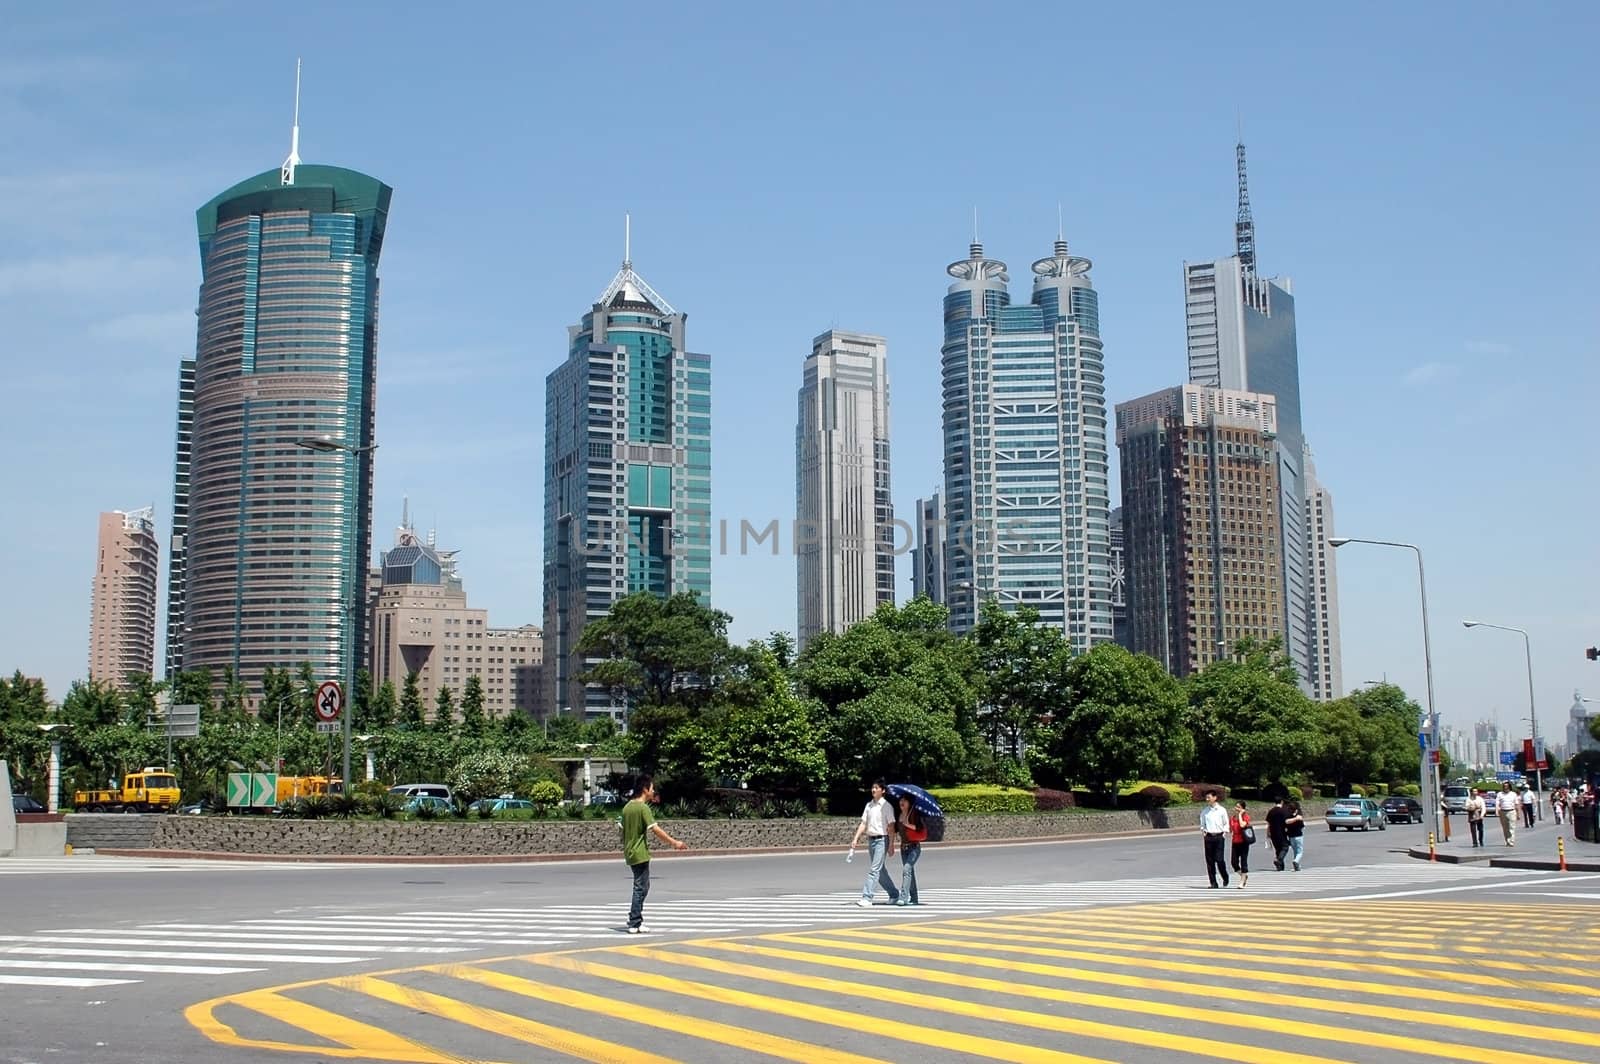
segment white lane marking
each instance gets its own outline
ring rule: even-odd
[[[287,953],[223,953],[180,951],[114,950],[44,947],[14,946],[0,948],[0,953],[11,955],[100,957],[132,957],[169,960],[214,960],[316,964],[347,964],[376,959],[371,957],[328,956]]]
[[[1502,890],[1522,886],[1534,886],[1549,883],[1552,876],[1562,876],[1562,882],[1575,882],[1580,880],[1600,878],[1600,874],[1575,876],[1570,873],[1546,872],[1541,878],[1514,882],[1487,882],[1483,880],[1443,887],[1342,896],[1337,899],[1343,901],[1370,900],[1477,890],[1482,891],[1487,889]]]
[[[81,988],[101,987],[139,982],[139,980],[79,978],[73,977],[8,975],[0,972],[0,984]]]
[[[250,941],[236,934],[233,940],[199,943],[186,938],[154,939],[118,935],[93,935],[79,936],[55,935],[0,936],[0,941],[42,942],[93,945],[186,946],[202,945],[236,949],[271,949],[304,947],[330,952],[363,953],[451,953],[464,951],[453,947],[411,947],[372,945],[305,943],[289,939],[270,941]],[[0,953],[7,949],[0,945]]]
[[[262,968],[186,965],[140,964],[97,962],[68,962],[23,960],[0,960],[0,968],[15,968],[35,970],[57,970],[148,973],[157,974],[234,974],[266,971]]]

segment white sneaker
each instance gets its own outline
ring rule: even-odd
[[[872,901],[865,898],[861,898],[855,903],[858,907],[867,908],[872,907]]]
[[[639,934],[648,933],[650,929],[645,925],[642,924],[638,926],[631,926],[626,929],[627,933],[635,935]]]

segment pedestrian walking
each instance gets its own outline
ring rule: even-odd
[[[1219,889],[1218,877],[1223,888],[1229,885],[1229,874],[1225,856],[1226,841],[1230,830],[1228,814],[1219,801],[1219,794],[1215,790],[1205,792],[1204,799],[1205,805],[1201,812],[1200,824],[1203,835],[1206,869],[1211,889]]]
[[[892,904],[898,902],[900,893],[885,865],[886,859],[894,853],[895,811],[885,797],[886,786],[881,779],[871,783],[871,797],[865,807],[850,846],[852,856],[864,834],[868,841],[869,867],[860,898],[856,904],[861,907],[872,906],[875,886],[881,884],[886,891]]]
[[[1286,822],[1287,816],[1286,799],[1280,795],[1275,801],[1273,806],[1266,815],[1266,821],[1269,837],[1274,853],[1274,868],[1279,871],[1285,870],[1289,846]]]
[[[676,850],[687,849],[686,843],[673,837],[657,823],[650,805],[659,801],[651,775],[643,775],[638,779],[634,796],[624,807],[621,815],[624,857],[633,874],[633,889],[626,930],[630,934],[641,934],[649,931],[643,922],[643,905],[650,888],[650,855],[646,837],[652,833]]]
[[[1521,805],[1519,797],[1508,781],[1502,783],[1502,789],[1496,797],[1496,810],[1506,847],[1514,847],[1515,843],[1516,818]]]
[[[1522,813],[1525,827],[1532,829],[1535,825],[1536,819],[1537,795],[1531,786],[1525,784],[1521,796]]]
[[[910,796],[902,793],[899,802],[899,815],[897,827],[900,837],[900,849],[902,861],[902,879],[900,892],[896,905],[919,905],[916,868],[920,856],[922,843],[927,839],[928,831]]]
[[[1298,802],[1291,799],[1286,804],[1285,827],[1294,871],[1301,871],[1304,849],[1304,818]]]
[[[1476,848],[1484,846],[1484,822],[1487,811],[1487,803],[1481,789],[1474,788],[1466,804],[1466,810],[1472,847]]]
[[[1247,885],[1249,870],[1249,850],[1255,840],[1255,831],[1243,800],[1237,802],[1233,814],[1230,818],[1231,839],[1232,847],[1230,856],[1232,869],[1239,874],[1241,890]]]
[[[1553,792],[1550,799],[1553,821],[1558,826],[1564,824],[1569,801],[1569,792],[1565,786],[1560,786]]]

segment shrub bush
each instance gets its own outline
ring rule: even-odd
[[[1035,796],[1032,791],[989,784],[967,784],[951,788],[934,788],[929,791],[947,816],[1026,813],[1035,811]]]
[[[1076,803],[1074,796],[1069,792],[1044,788],[1036,788],[1033,793],[1034,801],[1034,810],[1039,811],[1056,811],[1074,807]]]
[[[1396,796],[1415,797],[1420,797],[1421,790],[1419,784],[1411,783],[1394,785],[1391,789],[1391,793]]]
[[[1301,798],[1304,800],[1309,800],[1318,797],[1318,788],[1311,786],[1305,786],[1300,788]]]
[[[1128,796],[1130,805],[1136,808],[1147,809],[1158,809],[1166,807],[1172,800],[1173,792],[1167,787],[1160,784],[1149,784]]]
[[[1186,786],[1169,786],[1170,805],[1187,805],[1194,804],[1196,800]]]
[[[1368,787],[1359,783],[1353,783],[1349,785],[1349,790],[1347,796],[1368,797]]]
[[[1209,791],[1217,792],[1219,801],[1226,801],[1229,796],[1229,789],[1223,785],[1217,784],[1197,782],[1192,782],[1184,785],[1189,795],[1191,802],[1198,803],[1203,802],[1205,793]]]

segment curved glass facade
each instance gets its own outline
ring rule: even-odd
[[[170,578],[182,586],[182,616],[169,616],[184,668],[231,666],[253,688],[264,669],[310,663],[320,678],[350,679],[363,654],[365,560],[370,556],[372,463],[378,286],[377,268],[392,190],[374,178],[335,167],[300,166],[293,186],[278,185],[279,171],[268,171],[221,194],[197,212],[202,268],[194,375],[179,403],[189,417],[188,462],[175,486],[175,506],[186,516],[181,572],[176,563]],[[316,436],[332,439],[338,449],[321,453],[299,445]]]

